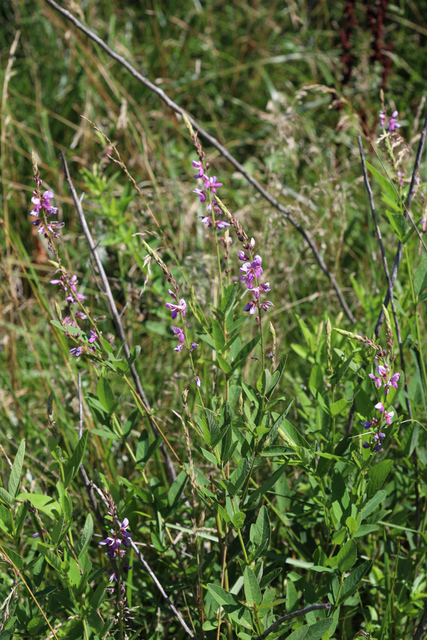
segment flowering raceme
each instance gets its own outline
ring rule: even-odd
[[[53,242],[59,237],[59,230],[64,226],[64,222],[48,221],[48,217],[57,214],[58,209],[51,204],[55,196],[53,191],[49,189],[41,193],[40,189],[42,184],[34,155],[33,156],[34,181],[36,188],[31,199],[34,209],[28,214],[36,219],[30,223],[38,228],[38,233],[46,239],[49,251],[54,254],[58,268],[56,272],[59,276],[49,282],[54,285],[59,285],[61,291],[69,308],[69,313],[61,319],[61,323],[64,328],[71,327],[79,331],[70,331],[66,330],[65,335],[79,344],[70,349],[71,356],[78,357],[84,354],[93,355],[97,349],[95,343],[102,334],[95,329],[96,321],[92,321],[93,326],[88,337],[78,324],[76,320],[87,320],[88,316],[82,306],[82,302],[86,297],[77,291],[78,280],[76,275],[70,275],[62,265],[57,248]],[[75,305],[79,305],[78,311],[71,308]]]
[[[232,223],[235,228],[239,241],[243,243],[243,250],[238,251],[238,259],[245,264],[241,265],[239,279],[244,283],[249,291],[254,295],[254,299],[248,302],[243,310],[253,315],[257,314],[258,323],[260,310],[267,311],[274,305],[270,300],[260,301],[260,295],[267,293],[271,290],[269,282],[263,284],[259,280],[263,273],[261,256],[254,254],[255,241],[253,238],[249,241],[240,224],[233,218]],[[205,155],[198,140],[196,134],[193,139],[199,157],[199,161],[192,161],[192,165],[199,171],[192,177],[203,181],[203,187],[192,190],[199,196],[201,204],[207,201],[207,210],[209,215],[203,216],[202,221],[208,228],[223,229],[230,226],[230,222],[217,218],[223,213],[214,196],[216,190],[224,185],[218,181],[217,176],[208,176],[209,163],[205,163]]]
[[[389,118],[388,121],[388,125],[386,130],[389,132],[395,132],[401,125],[397,122],[398,112],[396,109]],[[387,118],[385,111],[380,111],[379,113],[380,127],[386,128]]]
[[[383,452],[382,445],[385,436],[384,429],[391,425],[394,415],[394,411],[386,411],[383,401],[379,401],[375,406],[375,410],[380,414],[371,420],[362,422],[362,426],[366,429],[374,429],[373,437],[371,442],[364,441],[363,446],[366,449],[373,447],[376,452]],[[398,372],[394,373],[385,359],[388,355],[382,351],[380,357],[381,362],[376,368],[376,374],[369,374],[369,378],[373,381],[376,389],[383,389],[384,400],[386,400],[391,387],[398,389],[398,382],[401,374]]]

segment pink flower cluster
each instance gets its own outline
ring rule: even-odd
[[[382,444],[386,434],[382,430],[391,425],[392,418],[394,417],[394,411],[386,411],[385,406],[381,400],[375,405],[375,409],[379,412],[379,417],[360,423],[367,429],[374,429],[373,438],[370,444],[366,440],[363,444],[363,448],[370,448],[374,444],[374,450],[378,452],[383,451]],[[387,357],[384,351],[380,357],[381,364],[376,367],[376,374],[368,374],[377,389],[383,389],[384,393],[384,399],[386,399],[391,387],[397,389],[400,376],[400,372],[393,373],[385,359]]]
[[[209,170],[209,163],[204,163],[204,152],[203,152],[200,160],[192,162],[193,167],[197,168],[198,172],[192,177],[202,180],[202,188],[197,188],[192,191],[199,196],[201,204],[209,199],[207,206],[208,215],[202,218],[202,222],[210,228],[214,227],[220,230],[230,226],[230,224],[223,220],[218,220],[217,217],[223,214],[212,195],[215,194],[217,189],[224,185],[217,181],[217,176],[208,176],[206,172]]]
[[[369,374],[369,377],[373,380],[376,387],[379,388],[384,387],[384,391],[385,395],[388,395],[391,386],[396,389],[398,388],[398,383],[401,373],[397,372],[392,375],[391,374],[390,368],[387,363],[384,362],[376,367],[376,375],[372,374]]]
[[[55,197],[53,191],[47,189],[41,196],[40,191],[42,183],[38,173],[34,177],[36,188],[33,192],[33,197],[30,199],[34,207],[29,214],[35,219],[29,223],[36,226],[38,234],[43,235],[47,242],[49,250],[53,253],[54,251],[52,244],[52,240],[58,238],[60,234],[60,229],[64,226],[64,222],[52,221],[47,220],[52,215],[56,215],[58,211],[57,207],[51,206],[51,200]]]
[[[175,320],[179,314],[183,319],[185,316],[187,306],[185,300],[182,298],[178,300],[178,293],[179,287],[170,273],[168,280],[175,289],[168,289],[168,293],[175,301],[175,303],[165,303],[165,306],[172,311],[172,319]],[[178,343],[174,348],[174,350],[180,353],[185,345],[185,324],[183,328],[175,326],[172,327],[173,332],[177,337]],[[190,351],[195,350],[198,346],[198,344],[194,342],[190,342]]]
[[[117,533],[115,529],[110,529],[111,535],[100,542],[99,545],[106,547],[106,555],[115,560],[118,559],[122,559],[126,553],[127,548],[131,546],[132,534],[127,531],[129,524],[129,520],[125,517],[120,524]],[[111,504],[107,517],[113,521],[114,525],[117,515],[117,508],[115,505]],[[109,576],[109,583],[118,582],[115,570],[109,569],[107,572]],[[122,567],[126,570],[130,570],[132,567],[125,563]],[[111,594],[115,588],[109,586],[108,590]]]
[[[392,132],[396,131],[401,125],[397,122],[398,112],[396,109],[388,120],[387,132]],[[379,111],[380,127],[386,127],[387,117],[385,111]]]
[[[262,309],[267,312],[274,304],[269,300],[261,301],[260,296],[271,291],[269,282],[263,283],[259,281],[263,273],[262,264],[262,258],[258,255],[254,255],[255,240],[252,238],[250,242],[244,243],[244,251],[239,249],[238,253],[239,261],[245,262],[240,269],[241,274],[238,278],[246,284],[247,289],[253,294],[254,299],[247,303],[243,310],[253,314]]]
[[[87,316],[80,303],[86,298],[83,294],[77,293],[78,280],[76,275],[71,275],[61,266],[55,271],[61,275],[49,282],[54,285],[59,285],[60,291],[64,294],[66,303],[70,305],[80,304],[79,311],[70,311],[71,315],[67,315],[62,318],[61,323],[64,328],[71,327],[78,329],[79,333],[66,331],[65,335],[76,340],[79,344],[70,350],[70,354],[77,357],[83,354],[90,354],[96,351],[94,343],[98,340],[101,333],[92,328],[89,337],[81,330],[76,320],[86,320]],[[40,196],[40,188],[42,184],[38,170],[35,169],[34,181],[36,186],[31,199],[34,209],[28,214],[36,219],[30,223],[38,228],[38,233],[43,234],[48,243],[49,250],[54,253],[60,266],[61,261],[56,248],[52,245],[53,239],[59,238],[59,231],[65,224],[54,221],[47,222],[48,217],[57,213],[57,208],[50,204],[55,194],[49,189]]]
[[[382,446],[383,441],[385,438],[385,433],[381,430],[391,425],[391,421],[394,415],[394,411],[386,412],[383,403],[381,401],[375,405],[375,409],[380,413],[380,418],[374,418],[370,421],[360,423],[367,429],[374,428],[373,438],[371,443],[364,441],[362,446],[365,448],[371,448],[372,444],[374,444],[374,450],[378,452],[383,451]]]

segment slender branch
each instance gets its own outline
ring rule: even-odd
[[[147,573],[148,573],[179,622],[190,638],[196,639],[196,637],[189,628],[183,619],[181,615],[167,595],[161,584],[132,539],[129,539],[130,545]],[[109,510],[110,505],[103,493],[94,483],[93,487],[98,494],[105,507]],[[120,527],[121,523],[117,516],[115,519],[117,525]]]
[[[427,132],[427,114],[426,116],[420,138],[409,190],[404,209],[404,215],[406,220],[408,218],[410,208],[415,191],[416,185],[416,180],[420,165],[425,143]],[[395,257],[391,276],[391,280],[383,303],[384,307],[387,307],[392,296],[394,285],[396,281],[403,250],[403,245],[401,241],[399,241]],[[375,336],[378,338],[384,318],[383,306],[381,309],[375,328]]]
[[[318,604],[312,605],[307,607],[285,615],[279,618],[269,627],[260,635],[253,640],[264,640],[268,635],[274,631],[284,622],[298,616],[303,615],[312,611],[317,610],[326,610],[330,609],[332,605],[329,603],[324,604]]]
[[[321,269],[329,279],[347,316],[352,323],[357,322],[345,300],[341,290],[335,278],[327,266],[322,255],[310,235],[285,207],[278,202],[257,180],[250,175],[238,161],[219,141],[200,126],[194,118],[167,96],[164,91],[152,83],[140,73],[126,60],[114,51],[98,36],[80,22],[68,11],[60,6],[53,0],[45,0],[49,5],[64,16],[86,35],[95,42],[111,57],[127,69],[131,75],[157,95],[171,109],[177,113],[186,116],[194,128],[234,166],[257,191],[273,206],[280,211],[304,239],[311,249]]]
[[[65,177],[77,211],[82,229],[92,253],[101,279],[105,295],[108,301],[116,330],[123,345],[123,350],[127,361],[130,357],[130,353],[120,316],[117,310],[107,276],[103,267],[86,221],[81,202],[77,195],[76,191],[72,182],[64,152],[61,150],[61,158]],[[139,396],[147,409],[147,414],[155,437],[159,437],[159,432],[150,415],[151,410],[134,364],[131,364],[129,368]],[[161,443],[160,448],[164,457],[169,478],[173,482],[176,478],[176,472],[171,459],[163,443]]]

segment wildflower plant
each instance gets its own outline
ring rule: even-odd
[[[204,639],[332,638],[344,633],[349,620],[356,616],[360,601],[367,612],[373,611],[378,591],[375,580],[382,569],[367,540],[390,513],[388,492],[382,489],[393,467],[393,455],[406,465],[414,439],[399,449],[404,408],[400,398],[405,376],[396,359],[394,334],[386,312],[386,349],[381,348],[379,339],[333,327],[329,318],[315,326],[294,315],[303,346],[292,344],[293,353],[304,358],[311,371],[308,381],[289,380],[296,398],[283,396],[283,381],[288,374],[271,313],[278,297],[277,287],[270,286],[269,267],[257,242],[225,204],[228,181],[216,176],[193,126],[184,119],[196,156],[188,161],[198,186],[193,190],[203,211],[197,224],[203,224],[215,257],[211,279],[217,289],[204,310],[198,298],[197,282],[192,283],[159,226],[157,235],[139,232],[131,235],[146,257],[137,263],[146,273],[146,283],[156,276],[157,315],[166,320],[164,349],[179,374],[180,393],[173,393],[173,407],[149,407],[136,368],[143,374],[149,356],[138,344],[129,350],[125,338],[117,348],[88,303],[90,294],[80,288],[77,275],[63,266],[59,233],[64,225],[48,220],[56,214],[53,191],[41,191],[42,184],[35,160],[31,218],[53,258],[50,262],[57,320],[50,321],[59,338],[68,342],[68,365],[84,372],[92,383],[84,395],[79,384],[79,433],[72,446],[58,433],[51,405],[48,412],[49,446],[55,480],[51,493],[20,491],[26,444],[22,441],[4,487],[0,487],[0,522],[8,542],[0,550],[17,584],[22,576],[29,601],[17,616],[20,632],[29,625],[33,589],[39,603],[54,583],[59,598],[51,600],[50,616],[42,612],[40,628],[56,637],[135,638],[147,632],[134,624],[140,608],[155,602],[168,636]],[[89,449],[95,450],[100,439],[108,456],[92,468],[85,463]],[[109,139],[107,157],[119,164],[138,192],[137,184]],[[364,633],[376,633],[382,623],[364,613]],[[383,126],[388,122],[387,135],[397,135],[397,113],[387,120],[383,111]],[[23,539],[32,551],[23,559],[18,555]],[[114,465],[119,454],[129,463],[118,472]]]

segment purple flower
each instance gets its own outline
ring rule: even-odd
[[[202,178],[204,175],[204,170],[203,163],[200,161],[192,161],[193,168],[194,167],[198,169],[198,173],[192,177],[196,178]]]
[[[90,337],[88,341],[90,343],[94,343],[98,338],[97,332],[93,329],[90,329]]]
[[[185,335],[183,329],[174,326],[172,329],[175,335],[177,336],[180,343],[184,343],[185,339]]]
[[[267,300],[261,304],[262,309],[267,312],[269,307],[273,307],[274,305],[271,301]]]
[[[397,122],[398,111],[396,110],[395,110],[389,120],[389,128],[388,126],[389,131],[394,131],[401,126]]]
[[[198,348],[199,344],[194,342],[191,342],[190,347],[191,347],[191,351],[193,351]]]
[[[369,377],[376,382],[375,383],[375,384],[377,388],[380,388],[382,385],[382,378],[380,377],[378,377],[373,374],[369,374]]]
[[[206,201],[206,195],[204,190],[198,189],[194,189],[193,192],[195,193],[199,196],[201,204],[202,203]]]
[[[383,403],[380,401],[375,405],[375,409],[377,409],[381,414],[385,411]]]
[[[41,536],[42,536],[42,532],[37,532],[31,535],[33,536],[30,537],[34,538],[37,538]]]
[[[174,346],[174,351],[181,352],[182,352],[183,346],[183,344],[182,343],[178,343],[178,346],[177,344],[175,348]]]
[[[238,257],[240,261],[245,262],[250,260],[250,258],[244,251],[240,250],[238,252]]]
[[[364,426],[365,429],[370,429],[372,425],[372,421],[363,421],[365,422],[361,422],[362,426]]]
[[[200,376],[196,376],[195,381],[197,387],[200,387],[201,385],[201,381],[199,377]]]
[[[387,424],[387,425],[391,425],[391,421],[394,415],[394,411],[392,411],[387,413],[386,413],[384,417]]]
[[[257,309],[257,305],[255,301],[251,300],[253,301],[248,302],[246,306],[244,307],[243,311],[249,312],[251,314],[255,314]]]
[[[390,385],[396,389],[398,388],[398,381],[400,377],[400,372],[396,372],[390,379]]]
[[[385,113],[381,111],[379,112],[380,126],[383,127],[384,127],[386,120]]]
[[[210,191],[215,194],[217,188],[223,186],[223,183],[221,183],[217,182],[217,177],[215,176],[209,177],[205,175],[203,176],[204,180],[204,187],[205,189]]]
[[[80,356],[83,351],[84,351],[82,347],[78,346],[79,347],[75,347],[70,350],[70,354],[75,356],[76,357]]]
[[[120,532],[123,537],[123,542],[125,546],[130,546],[130,542],[132,537],[132,534],[125,530],[128,528],[129,524],[129,520],[125,517],[120,525]]]
[[[181,313],[184,318],[185,315],[186,303],[184,299],[181,298],[178,305],[177,305],[170,303],[166,303],[165,306],[170,309],[172,310],[172,319],[174,319],[177,317],[178,313]]]
[[[221,230],[222,229],[230,226],[230,223],[229,223],[225,221],[216,221],[216,228]]]
[[[258,255],[256,255],[253,261],[244,263],[240,269],[240,270],[244,275],[239,276],[239,279],[246,282],[248,288],[252,288],[249,286],[256,277],[262,276],[263,270],[261,266],[262,262],[262,258]]]
[[[370,444],[366,441],[364,441],[363,445],[362,445],[364,449],[370,448]]]

